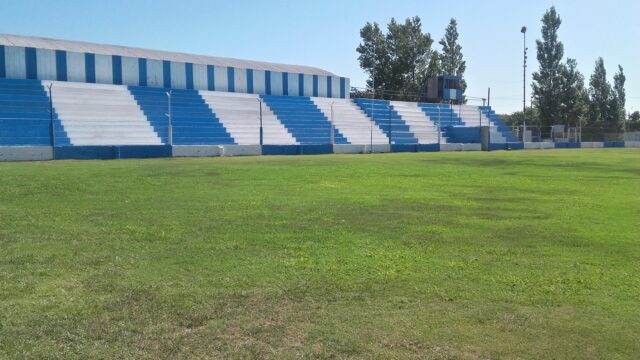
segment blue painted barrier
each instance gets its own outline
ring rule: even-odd
[[[607,148],[624,148],[625,146],[625,145],[624,141],[605,141],[604,143],[604,147]]]
[[[138,158],[148,158],[171,157],[172,153],[171,146],[165,145],[126,145],[122,146],[63,146],[54,148],[54,159],[75,159],[79,160],[100,159],[115,159]]]
[[[416,146],[416,150],[419,152],[436,152],[440,151],[440,145],[436,143],[434,144],[417,144]]]
[[[392,144],[391,147],[391,151],[394,152],[416,152],[417,150],[417,144]]]
[[[300,145],[262,145],[262,155],[296,155],[300,154]]]

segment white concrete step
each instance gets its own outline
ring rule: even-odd
[[[411,131],[421,144],[438,143],[438,127],[422,110],[417,103],[412,102],[392,101],[390,103],[403,120],[409,127]]]
[[[311,99],[314,103],[322,112],[329,121],[332,122],[337,130],[346,137],[347,141],[352,144],[369,144],[373,142],[375,144],[388,144],[388,137],[383,132],[358,106],[348,99],[332,99],[328,98],[312,97]],[[332,103],[333,105],[333,114],[332,111]]]
[[[205,102],[238,144],[243,145],[254,145],[260,143],[259,135],[260,121],[260,108],[259,95],[235,93],[204,91],[199,91]],[[263,137],[263,144],[297,144],[295,139],[278,119],[268,106],[262,104],[262,111]]]
[[[52,101],[54,109],[72,145],[159,145],[163,142],[158,136],[126,86],[95,84],[72,83],[52,81],[43,81],[44,86],[52,85]]]

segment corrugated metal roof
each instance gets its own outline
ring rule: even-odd
[[[39,48],[43,49],[62,50],[74,52],[124,56],[136,58],[142,58],[158,60],[166,60],[178,62],[188,62],[196,64],[202,64],[259,70],[268,70],[273,71],[328,76],[337,76],[332,73],[318,68],[307,66],[282,64],[202,55],[197,55],[175,52],[137,48],[114,45],[97,44],[93,43],[26,36],[4,34],[0,34],[0,45]]]

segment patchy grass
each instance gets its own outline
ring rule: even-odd
[[[635,358],[640,352],[640,151],[632,149],[584,149],[479,153],[443,153],[96,161],[62,161],[35,163],[0,163],[0,358],[130,359],[231,358],[473,358]]]

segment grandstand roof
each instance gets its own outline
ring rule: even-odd
[[[0,45],[38,48],[42,49],[63,50],[73,52],[113,55],[180,62],[221,66],[259,70],[268,70],[273,71],[328,76],[337,76],[332,73],[322,69],[308,66],[283,64],[203,55],[198,55],[175,52],[129,47],[114,45],[98,44],[86,42],[63,40],[40,37],[0,34]]]

